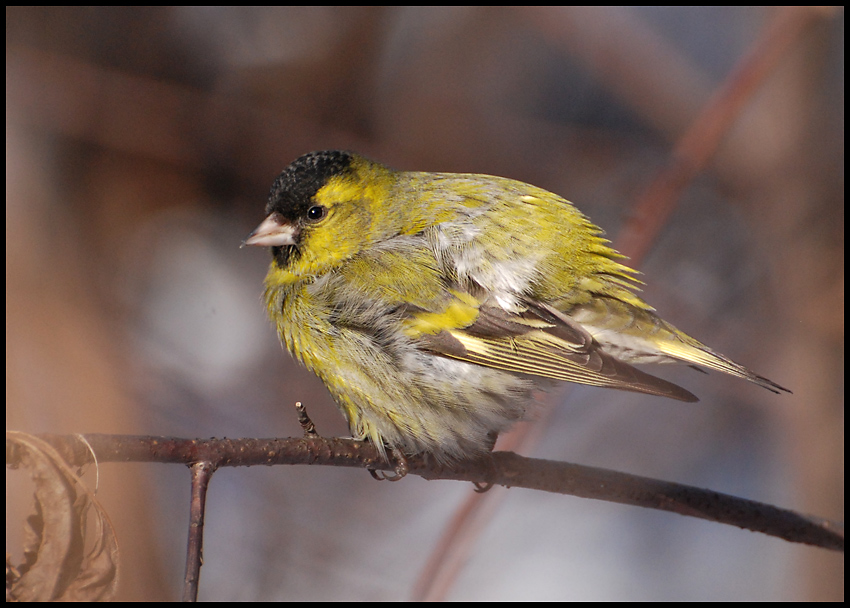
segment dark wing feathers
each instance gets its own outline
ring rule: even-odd
[[[502,370],[585,384],[657,395],[690,402],[698,400],[692,393],[676,385],[646,373],[606,353],[587,331],[564,314],[544,304],[528,300],[522,313],[510,313],[497,306],[481,305],[477,319],[470,326],[460,329],[445,330],[435,335],[423,335],[419,337],[420,347],[436,354]]]

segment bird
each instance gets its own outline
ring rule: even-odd
[[[490,452],[497,435],[531,414],[536,391],[561,381],[649,394],[693,403],[698,397],[682,387],[638,369],[635,364],[678,362],[731,374],[777,393],[791,391],[735,362],[675,328],[637,295],[642,282],[596,226],[566,198],[521,181],[489,175],[398,171],[350,151],[328,150],[308,153],[294,160],[273,182],[263,220],[242,245],[269,247],[272,259],[265,281],[264,302],[281,341],[291,354],[322,380],[349,424],[353,437],[371,442],[382,456],[426,454],[445,466]]]

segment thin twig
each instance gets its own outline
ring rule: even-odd
[[[319,436],[315,426],[308,414],[305,406],[300,401],[295,403],[295,406],[299,423],[303,431],[305,437],[315,437]]]
[[[190,523],[189,527],[186,566],[183,597],[183,602],[197,602],[200,572],[203,559],[202,552],[206,497],[209,484],[216,467],[209,462],[196,462],[190,466],[191,475]]]

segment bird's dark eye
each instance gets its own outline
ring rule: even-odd
[[[311,221],[317,221],[323,219],[327,214],[327,208],[323,206],[319,205],[311,206],[307,211],[307,218]]]

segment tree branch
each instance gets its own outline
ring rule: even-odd
[[[451,468],[438,465],[421,456],[408,457],[409,472],[430,480],[447,479],[525,488],[668,511],[739,527],[791,541],[844,552],[844,529],[843,524],[708,490],[587,466],[529,458],[509,452],[495,452],[486,458],[461,462]],[[85,435],[86,445],[78,436],[44,435],[40,437],[55,447],[70,464],[79,466],[92,462],[92,450],[100,462],[149,462],[195,464],[203,461],[212,467],[290,464],[295,465],[323,465],[392,470],[394,466],[383,461],[375,448],[368,443],[351,439],[312,437],[281,439],[186,439],[167,437],[92,434]],[[7,442],[6,463],[14,465],[18,458]]]

